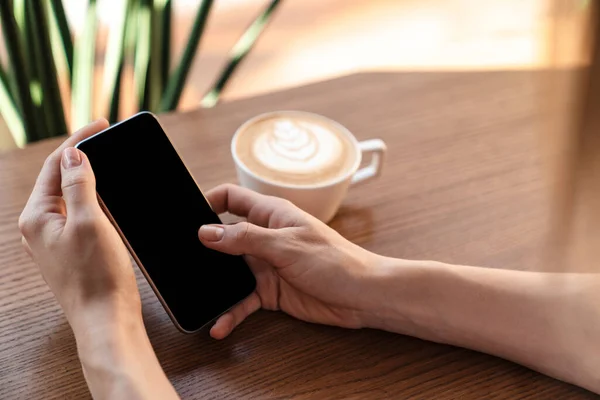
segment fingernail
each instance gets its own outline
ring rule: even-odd
[[[76,167],[80,165],[82,160],[78,150],[72,147],[66,149],[63,151],[62,164],[65,169]]]
[[[222,239],[224,235],[224,228],[218,225],[202,225],[199,230],[199,234],[200,238],[209,241],[218,241]]]

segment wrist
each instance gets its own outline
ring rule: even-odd
[[[361,318],[364,327],[389,331],[414,336],[435,340],[437,336],[430,331],[431,321],[435,319],[435,309],[431,305],[429,301],[435,274],[448,266],[439,262],[406,260],[380,256],[375,256],[372,266],[364,280],[365,293],[370,293],[363,309]]]
[[[139,342],[139,338],[144,338],[146,335],[141,313],[135,313],[118,305],[97,304],[86,307],[78,312],[70,321],[76,340],[79,352],[83,363],[87,357],[93,357],[96,352],[104,352],[108,355],[115,354],[123,354],[120,350],[132,343]]]
[[[94,398],[151,398],[172,399],[179,398],[163,372],[146,332],[141,313],[141,302],[136,290],[135,296],[114,296],[99,298],[93,298],[86,301],[73,302],[67,315],[76,339],[78,353],[86,381]]]
[[[94,397],[103,398],[149,398],[153,396],[160,398],[177,398],[176,394],[162,370],[148,337],[140,314],[133,314],[129,311],[99,306],[97,308],[89,307],[85,313],[72,323],[76,339],[78,352],[85,378]]]
[[[392,269],[388,257],[386,257],[372,253],[366,263],[359,280],[360,292],[365,295],[360,296],[359,317],[362,327],[376,329],[384,329],[384,323],[389,317],[389,303],[393,294],[388,292],[390,289],[389,281],[396,278],[397,272]]]
[[[131,301],[120,299],[115,296],[87,301],[74,302],[65,312],[76,337],[79,340],[97,339],[100,335],[115,336],[123,327],[127,327],[133,331],[139,330],[139,327],[143,328],[143,322],[140,301]]]
[[[116,366],[128,363],[132,352],[153,352],[147,336],[141,313],[141,308],[117,302],[90,302],[84,306],[76,308],[68,317],[75,336],[78,351],[83,367],[99,366],[104,363]]]

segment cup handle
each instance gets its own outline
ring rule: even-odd
[[[352,176],[351,183],[352,185],[367,181],[379,176],[381,173],[387,147],[385,143],[380,139],[372,139],[364,141],[358,143],[360,151],[361,150],[363,159],[370,154],[370,161],[367,165],[360,169]]]

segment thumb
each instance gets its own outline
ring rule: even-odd
[[[202,225],[198,234],[201,241],[205,246],[215,250],[234,255],[250,255],[265,260],[276,266],[289,251],[287,236],[282,229],[271,229],[265,228],[246,222],[241,222],[231,225]]]
[[[67,210],[67,217],[83,213],[88,213],[99,206],[96,194],[95,178],[88,159],[81,151],[72,147],[64,149],[61,160],[61,185],[63,197]]]

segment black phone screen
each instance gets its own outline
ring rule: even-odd
[[[178,327],[187,332],[196,331],[253,292],[256,284],[254,277],[242,257],[227,255],[207,248],[198,240],[198,230],[202,224],[220,223],[219,217],[214,213],[155,117],[149,113],[140,113],[130,119],[120,123],[81,142],[77,145],[88,157],[96,177],[97,191],[105,207],[114,220],[139,261],[147,279],[153,284],[161,301]]]

